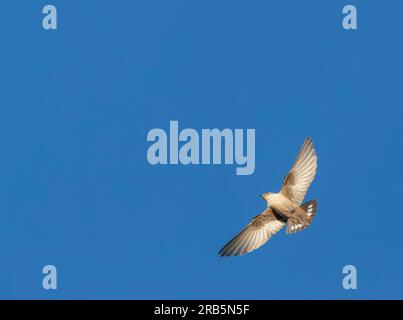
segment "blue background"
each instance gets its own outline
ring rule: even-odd
[[[254,298],[258,299],[303,298],[403,298],[402,209],[400,204],[402,185],[402,109],[403,3],[399,1],[215,1],[164,0],[148,1],[9,1],[1,3],[0,100],[0,298],[113,298]],[[316,144],[319,160],[318,174],[306,198],[318,198],[319,210],[312,227],[294,235],[278,234],[259,250],[246,256],[224,259],[217,257],[217,250],[266,206],[258,196],[265,191],[277,191],[306,136],[311,136]],[[153,128],[169,129],[169,120],[178,120],[180,128],[256,128],[256,172],[250,176],[235,176],[235,166],[151,166],[147,161],[147,132]],[[50,2],[58,8],[58,31],[42,30],[42,7]],[[352,3],[358,8],[358,31],[347,31],[342,28],[342,7]],[[358,291],[345,291],[342,286],[342,267],[349,263],[358,268]],[[42,267],[47,264],[56,265],[58,272],[58,291],[42,290]]]

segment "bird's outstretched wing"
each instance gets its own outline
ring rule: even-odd
[[[257,216],[237,235],[222,248],[219,252],[219,256],[243,255],[261,247],[265,243],[286,224],[284,220],[282,222],[281,217],[277,217],[269,207],[263,212]]]
[[[317,157],[315,149],[312,140],[308,137],[304,142],[304,143],[300,150],[296,160],[290,171],[284,180],[283,187],[282,185],[281,193],[295,203],[299,205],[301,204],[309,187],[313,180],[316,174],[317,164]]]

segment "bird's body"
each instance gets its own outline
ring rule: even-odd
[[[310,225],[316,213],[318,203],[314,200],[301,204],[309,187],[315,176],[317,167],[317,156],[311,139],[307,138],[304,143],[291,170],[285,178],[280,192],[276,193],[268,192],[263,194],[262,197],[267,203],[267,209],[257,216],[236,236],[223,247],[219,252],[220,256],[241,255],[253,251],[261,246],[286,225],[286,233],[294,233],[302,230]]]
[[[266,201],[267,201],[267,206],[270,207],[286,217],[287,218],[289,218],[291,214],[295,209],[299,207],[298,205],[280,193],[270,193]]]

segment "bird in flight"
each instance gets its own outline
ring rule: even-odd
[[[317,200],[311,200],[302,204],[306,193],[316,174],[317,164],[317,157],[313,142],[310,138],[306,138],[299,152],[296,160],[288,174],[284,179],[283,185],[279,193],[266,192],[260,196],[267,202],[267,208],[262,213],[258,215],[238,234],[223,247],[219,252],[219,256],[243,255],[259,248],[286,225],[286,234],[295,233],[304,229],[310,225],[317,211]]]

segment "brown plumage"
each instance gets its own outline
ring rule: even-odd
[[[316,200],[309,201],[301,205],[306,193],[316,174],[317,164],[317,155],[312,140],[308,137],[299,151],[296,161],[285,178],[280,193],[275,193],[267,192],[261,196],[267,203],[267,209],[257,216],[238,234],[223,247],[219,252],[219,256],[243,255],[259,248],[271,238],[276,233],[281,230],[283,226],[287,225],[286,232],[287,234],[299,232],[309,226],[316,214],[317,208],[317,204]]]
[[[237,235],[222,248],[219,253],[220,256],[241,255],[250,252],[260,247],[266,242],[285,225],[286,221],[282,216],[275,214],[271,208],[268,208],[257,216]]]

